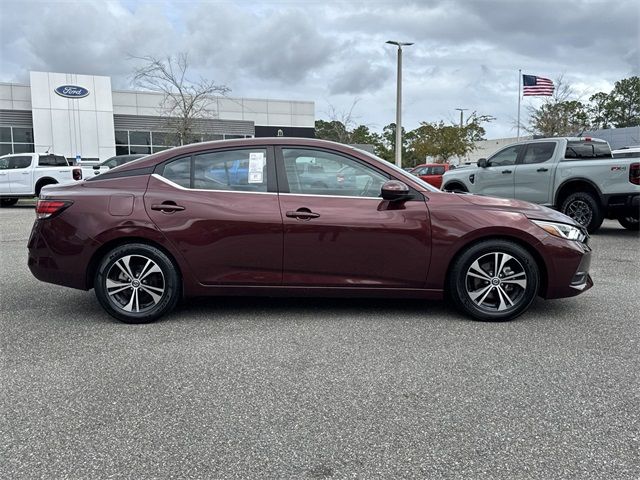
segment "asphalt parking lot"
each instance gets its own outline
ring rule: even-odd
[[[303,478],[636,479],[640,477],[640,328],[640,237],[609,220],[592,239],[594,289],[576,298],[536,302],[529,312],[514,322],[493,324],[468,321],[442,302],[359,300],[201,299],[189,301],[159,323],[136,326],[119,324],[104,313],[92,292],[76,291],[38,282],[26,268],[26,243],[34,217],[33,207],[23,203],[0,210],[0,478]]]

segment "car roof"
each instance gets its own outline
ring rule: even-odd
[[[138,160],[133,164],[127,163],[117,168],[119,172],[123,172],[135,169],[139,169],[154,165],[167,159],[183,155],[187,155],[210,149],[215,149],[224,148],[261,146],[284,145],[296,147],[328,148],[348,154],[359,153],[363,153],[359,149],[343,144],[326,140],[308,138],[292,137],[260,137],[252,138],[221,140],[195,143],[173,148],[149,155],[146,157]]]

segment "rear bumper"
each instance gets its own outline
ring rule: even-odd
[[[605,195],[603,198],[605,206],[607,210],[607,217],[612,218],[616,218],[620,216],[636,216],[640,215],[640,193],[634,192],[635,193],[617,194]]]
[[[69,224],[64,223],[56,224],[58,228],[52,231],[43,227],[43,223],[51,220],[35,220],[28,243],[28,258],[27,265],[34,277],[41,281],[83,290],[87,290],[86,271],[87,257],[89,253],[87,248],[93,243],[90,239],[80,239],[71,232],[64,232],[64,228]],[[76,242],[68,242],[70,236]],[[71,235],[63,235],[63,233],[72,233]]]

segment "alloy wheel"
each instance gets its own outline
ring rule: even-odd
[[[467,294],[477,307],[494,312],[501,312],[516,308],[525,296],[528,281],[526,271],[518,259],[504,252],[491,252],[481,256],[475,260],[467,270],[465,281]]]
[[[105,290],[109,300],[115,307],[129,313],[144,313],[156,306],[164,296],[166,288],[164,274],[159,266],[154,260],[142,255],[127,255],[120,258],[112,264],[105,278]]]
[[[566,209],[566,214],[577,222],[583,226],[589,225],[593,217],[593,213],[589,205],[585,201],[581,200],[575,200],[569,204]]]

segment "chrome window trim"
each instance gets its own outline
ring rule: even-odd
[[[349,196],[335,195],[313,194],[291,193],[280,193],[280,195],[287,196],[293,196],[316,197],[337,198],[360,199],[367,199],[374,200],[383,201],[382,197]]]
[[[180,185],[158,174],[154,173],[150,176],[162,181],[167,184],[177,189],[186,191],[203,192],[229,193],[242,194],[249,194],[272,195],[277,195],[277,192],[266,192],[248,191],[226,190],[202,189],[188,188]]]

